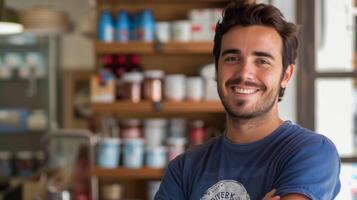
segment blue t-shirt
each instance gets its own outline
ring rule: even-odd
[[[340,170],[340,160],[335,147],[331,141],[324,136],[286,121],[270,135],[256,142],[241,145],[232,143],[223,135],[216,137],[208,143],[188,151],[175,159],[169,164],[159,190],[155,196],[155,200],[215,200],[220,199],[259,200],[263,199],[264,195],[273,189],[277,189],[277,195],[283,195],[291,193],[300,193],[313,200],[333,200],[340,190],[339,174]]]

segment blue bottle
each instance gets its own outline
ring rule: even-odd
[[[142,41],[143,36],[142,21],[142,12],[140,12],[136,14],[133,18],[134,30],[134,34],[133,36],[136,41]]]
[[[116,38],[115,36],[116,41],[123,42],[128,42],[129,40],[129,34],[130,30],[129,25],[130,27],[129,17],[128,13],[124,10],[120,10],[118,13],[116,23]]]
[[[155,29],[155,21],[152,13],[150,10],[144,9],[140,14],[140,23],[139,28],[140,26],[139,37],[140,35],[139,39],[142,41],[146,42],[150,42],[154,41]]]
[[[114,24],[110,11],[106,10],[105,10],[103,11],[102,11],[99,17],[98,23],[98,39],[103,42],[113,42],[114,40]]]
[[[129,18],[129,39],[132,40],[137,40],[136,33],[137,25],[137,21],[136,17],[137,19],[136,15],[130,15]]]

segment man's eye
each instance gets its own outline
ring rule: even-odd
[[[258,59],[257,62],[259,65],[271,65],[269,64],[271,63],[266,60],[262,59]]]
[[[239,59],[237,57],[229,56],[230,57],[226,57],[224,60],[227,62],[237,62]]]

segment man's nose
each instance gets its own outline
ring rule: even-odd
[[[255,73],[255,69],[253,64],[252,63],[248,61],[243,61],[245,62],[241,62],[237,67],[236,74],[237,75],[242,78],[245,79],[253,79]]]

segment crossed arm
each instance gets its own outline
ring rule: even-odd
[[[278,196],[274,196],[274,195],[276,191],[274,188],[273,190],[266,194],[262,200],[309,200],[308,198],[303,195],[299,194],[294,194],[296,193],[286,195],[282,197]]]

